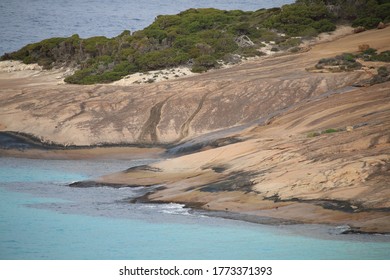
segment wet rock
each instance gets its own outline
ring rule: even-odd
[[[68,185],[70,187],[79,188],[83,188],[102,187],[120,188],[127,187],[140,187],[137,185],[131,185],[121,184],[107,183],[103,183],[92,181],[77,181],[79,182],[74,182]]]
[[[330,233],[333,234],[337,234],[335,235],[342,234],[346,234],[346,233],[351,231],[351,227],[348,225],[339,225],[341,226],[337,226],[334,228],[330,229]]]

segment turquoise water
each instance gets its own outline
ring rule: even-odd
[[[361,235],[332,235],[332,228],[314,225],[308,226],[267,226],[209,217],[182,207],[177,204],[156,205],[146,204],[130,204],[126,200],[146,192],[145,188],[131,189],[127,188],[113,189],[109,187],[77,189],[68,187],[67,183],[76,180],[91,178],[94,173],[101,174],[123,169],[140,162],[99,162],[35,160],[0,158],[0,259],[390,259],[390,237]]]

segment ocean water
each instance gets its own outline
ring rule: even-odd
[[[17,50],[29,43],[35,42],[52,37],[66,37],[78,33],[81,37],[102,36],[113,37],[118,35],[124,30],[136,31],[142,29],[152,23],[156,15],[169,14],[174,14],[190,8],[205,8],[210,7],[228,10],[240,9],[249,11],[267,8],[277,7],[294,2],[293,0],[150,0],[146,1],[130,0],[0,0],[0,54]]]
[[[178,204],[138,204],[128,203],[131,199],[147,192],[147,188],[72,188],[67,185],[73,181],[90,179],[94,176],[109,173],[147,162],[143,161],[79,161],[0,158],[0,259],[183,259],[304,259],[390,259],[390,236],[350,235],[335,234],[335,228],[316,225],[274,226],[261,225],[206,216],[205,213],[190,210]]]

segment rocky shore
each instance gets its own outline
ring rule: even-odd
[[[316,45],[301,53],[252,60],[230,68],[178,79],[130,86],[108,85],[81,86],[58,83],[59,72],[30,69],[0,73],[0,132],[0,156],[15,156],[53,158],[91,158],[108,157],[126,159],[153,157],[160,160],[156,163],[97,178],[94,184],[111,184],[131,186],[162,186],[148,193],[144,200],[155,202],[175,202],[220,215],[257,222],[318,223],[347,226],[346,232],[390,233],[390,82],[358,87],[353,86],[376,76],[378,67],[389,67],[389,63],[367,64],[358,70],[333,73],[314,73],[306,70],[322,59],[348,52],[359,52],[359,45],[367,44],[379,51],[390,50],[390,28],[350,35]],[[76,186],[82,187],[92,183],[86,182]]]

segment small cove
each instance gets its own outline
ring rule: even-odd
[[[147,191],[144,187],[133,188],[71,188],[67,186],[71,181],[92,179],[94,176],[117,171],[136,165],[146,163],[145,161],[91,161],[43,160],[0,158],[0,196],[2,200],[0,212],[0,259],[202,259],[388,259],[390,250],[390,236],[350,235],[339,235],[332,233],[333,228],[316,225],[270,226],[205,216],[200,212],[189,210],[178,204],[132,204],[127,202],[129,198],[140,196]]]

